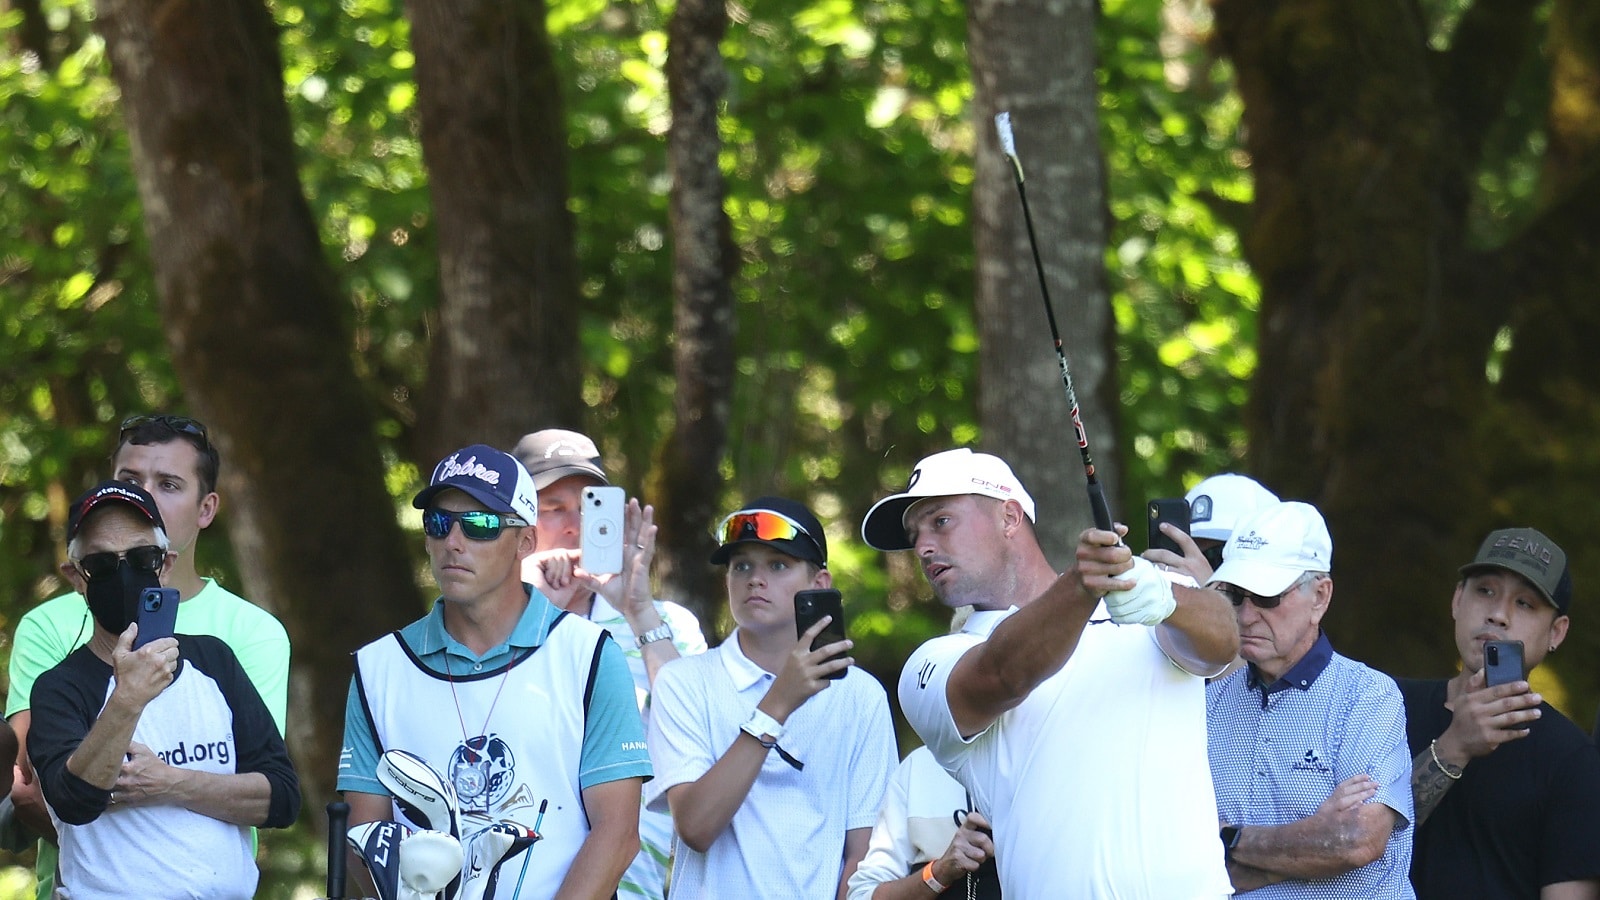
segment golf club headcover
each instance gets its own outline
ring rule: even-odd
[[[445,832],[458,840],[462,837],[458,798],[452,784],[446,780],[423,759],[407,751],[395,749],[382,753],[377,769],[377,778],[395,798],[403,814],[421,829]]]
[[[400,900],[401,894],[399,851],[402,840],[409,831],[405,826],[393,821],[376,821],[353,826],[348,830],[347,841],[356,851],[369,871],[379,900]]]
[[[414,832],[404,838],[400,846],[399,867],[402,900],[436,900],[439,892],[458,878],[462,870],[463,851],[460,843],[455,837],[440,831],[425,830]]]
[[[1171,583],[1154,564],[1141,557],[1133,557],[1133,568],[1119,577],[1136,580],[1135,586],[1129,590],[1109,592],[1104,598],[1111,619],[1118,624],[1157,625],[1171,615],[1177,605]]]
[[[483,900],[486,896],[494,872],[498,864],[508,853],[516,836],[513,829],[504,827],[513,823],[497,823],[471,835],[466,842],[465,861],[461,874],[461,883],[456,900]]]

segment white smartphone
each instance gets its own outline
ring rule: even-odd
[[[587,572],[595,575],[620,573],[622,568],[625,492],[621,487],[594,486],[584,488],[581,507],[582,528],[580,565]]]

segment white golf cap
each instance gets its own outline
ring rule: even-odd
[[[1279,502],[1279,497],[1250,477],[1231,473],[1215,475],[1203,480],[1185,495],[1191,509],[1190,535],[1197,539],[1207,539],[1225,542],[1242,521],[1261,509]]]
[[[1279,595],[1306,571],[1331,572],[1332,540],[1322,516],[1313,506],[1296,500],[1265,507],[1241,522],[1224,547],[1222,563],[1208,583],[1229,583],[1263,597]]]
[[[903,491],[880,500],[869,511],[862,524],[862,538],[869,546],[886,551],[910,549],[912,545],[905,534],[904,517],[912,505],[925,498],[974,494],[1002,500],[1017,500],[1030,521],[1035,521],[1035,503],[1006,462],[996,456],[963,448],[936,453],[921,460],[913,470]]]

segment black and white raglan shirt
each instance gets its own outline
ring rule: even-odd
[[[57,896],[68,898],[250,898],[258,880],[249,826],[231,824],[175,805],[108,806],[110,794],[67,771],[67,760],[83,741],[115,688],[114,671],[85,645],[38,678],[31,695],[32,720],[27,747],[61,842]],[[144,709],[133,736],[172,766],[213,774],[262,773],[272,786],[266,827],[284,827],[294,822],[300,806],[299,782],[270,713],[227,645],[215,637],[179,635],[180,664],[173,682]]]

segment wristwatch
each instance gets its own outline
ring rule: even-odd
[[[1220,828],[1219,836],[1225,850],[1225,861],[1231,861],[1233,852],[1239,843],[1242,832],[1242,826],[1227,825]]]
[[[674,633],[669,623],[663,620],[660,625],[636,636],[637,646],[642,649],[646,644],[663,640],[670,640],[674,637]]]
[[[772,717],[758,709],[752,713],[748,721],[741,726],[741,730],[750,735],[769,750],[773,748],[784,731],[784,726]]]

